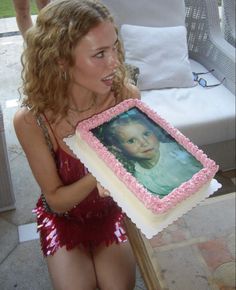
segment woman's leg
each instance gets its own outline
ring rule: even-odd
[[[50,2],[50,0],[36,0],[36,4],[39,11],[40,10]]]
[[[114,243],[107,247],[104,245],[100,246],[93,251],[93,255],[98,284],[101,290],[133,290],[135,286],[135,273],[136,265],[132,250],[128,241],[118,244]]]
[[[28,0],[20,0],[22,1],[17,0],[13,0],[14,8],[15,6],[16,17],[16,21],[19,29],[23,37],[24,37],[25,32],[32,26],[32,21],[30,11],[30,1]]]
[[[49,273],[52,281],[53,286],[55,290],[96,290],[96,277],[95,273],[94,266],[91,254],[88,250],[76,248],[68,251],[65,247],[61,247],[54,255],[47,257],[47,261]]]

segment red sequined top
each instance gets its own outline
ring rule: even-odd
[[[54,254],[59,247],[65,246],[68,250],[80,245],[87,247],[94,247],[102,243],[108,245],[114,242],[118,243],[126,240],[126,235],[122,226],[123,214],[120,209],[111,197],[105,197],[103,198],[99,196],[97,189],[94,189],[84,200],[77,205],[73,207],[70,211],[63,215],[56,214],[47,209],[43,196],[40,197],[37,203],[36,207],[33,211],[37,216],[38,230],[40,233],[41,244],[42,250],[45,256]],[[55,158],[59,175],[64,185],[69,185],[80,179],[87,174],[85,167],[80,161],[63,150],[58,143],[58,148],[55,154]]]

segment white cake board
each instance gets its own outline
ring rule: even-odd
[[[104,161],[100,159],[94,150],[86,143],[82,140],[78,143],[75,135],[64,139],[65,142],[74,153],[88,169],[91,173],[101,184],[105,188],[109,191],[112,198],[113,198],[126,214],[136,225],[147,238],[150,239],[187,212],[211,195],[221,187],[221,185],[215,178],[205,185],[197,192],[185,200],[184,200],[172,209],[164,214],[156,214],[145,208],[142,202],[132,193],[126,187],[114,174],[112,170],[106,165]]]

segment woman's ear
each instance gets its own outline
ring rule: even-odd
[[[59,67],[62,71],[66,71],[68,66],[66,61],[64,59],[58,58],[57,61]]]

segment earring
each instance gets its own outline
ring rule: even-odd
[[[67,72],[65,71],[62,72],[62,78],[65,80],[63,81],[67,81]]]
[[[67,81],[67,72],[65,70],[62,75],[63,75],[64,81]]]

